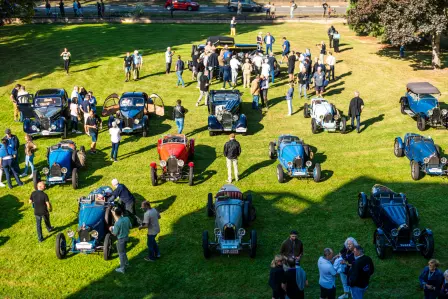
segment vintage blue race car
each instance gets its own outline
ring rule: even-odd
[[[401,113],[409,115],[417,120],[417,127],[420,131],[424,131],[429,126],[443,128],[448,128],[448,110],[446,109],[441,110],[437,97],[441,94],[439,90],[428,82],[407,83],[407,91],[404,97],[401,97],[400,101],[401,109]]]
[[[402,193],[396,193],[387,187],[377,184],[373,186],[370,197],[363,192],[359,193],[358,198],[358,214],[362,219],[371,216],[377,228],[374,234],[373,243],[375,244],[378,257],[381,259],[385,257],[386,248],[390,247],[394,251],[420,251],[423,256],[428,259],[432,257],[434,250],[434,240],[432,231],[426,228],[421,230],[418,228],[419,220],[417,209],[412,205],[408,203],[406,196]]]
[[[242,101],[240,92],[237,90],[211,90],[209,94],[208,103],[208,110],[209,114],[208,121],[208,128],[210,136],[214,135],[218,132],[236,132],[245,134],[247,131],[247,119],[245,114],[241,113],[241,109]]]
[[[64,233],[59,233],[56,237],[56,254],[57,258],[62,259],[66,257],[67,253],[83,253],[87,254],[102,251],[105,260],[110,259],[113,242],[113,237],[109,230],[114,223],[114,219],[112,213],[114,206],[114,202],[108,202],[107,199],[112,195],[112,188],[104,186],[93,191],[86,197],[82,197],[78,199],[78,224],[76,232],[70,229],[66,232],[69,242],[67,243]]]
[[[315,163],[314,168],[311,168],[313,164],[312,160],[314,155],[309,145],[305,144],[299,137],[290,135],[281,135],[278,140],[278,142],[270,142],[269,147],[269,155],[270,159],[278,158],[279,163],[277,166],[277,178],[280,183],[284,183],[284,168],[288,176],[292,177],[307,178],[312,177],[315,182],[319,182],[321,177],[321,168],[319,163]]]
[[[112,126],[112,122],[116,122],[122,133],[128,134],[137,132],[141,132],[143,137],[147,137],[149,126],[149,117],[150,113],[154,113],[160,116],[164,116],[164,105],[162,99],[156,94],[152,94],[149,96],[144,92],[126,92],[120,97],[115,93],[108,96],[103,104],[102,116],[109,116],[108,124],[109,128]]]
[[[440,147],[434,143],[433,139],[429,137],[425,137],[414,133],[407,133],[404,137],[404,141],[399,137],[395,138],[394,149],[394,153],[396,157],[402,157],[405,155],[410,161],[412,180],[418,180],[422,177],[424,173],[431,175],[436,175],[440,176],[444,175],[448,175],[447,164],[447,158],[441,156]]]
[[[209,258],[213,250],[225,255],[233,255],[238,254],[244,249],[249,249],[249,254],[252,259],[256,256],[257,242],[257,234],[255,230],[251,231],[249,242],[243,242],[243,238],[246,232],[243,226],[249,226],[256,218],[256,211],[252,204],[252,198],[250,193],[246,197],[238,188],[231,184],[225,184],[215,196],[215,201],[214,203],[212,193],[208,193],[207,212],[207,216],[211,217],[215,216],[214,242],[209,242],[209,235],[206,229],[202,235],[202,244],[204,257]]]
[[[23,121],[23,129],[25,133],[34,136],[39,136],[60,135],[64,138],[67,138],[68,121],[70,117],[68,95],[64,89],[47,89],[37,91],[34,97],[30,94],[24,95],[18,97],[18,106],[21,116],[21,121]]]
[[[78,152],[75,142],[68,140],[63,140],[57,144],[47,148],[47,159],[48,167],[44,167],[41,173],[38,171],[33,172],[33,182],[35,190],[37,190],[37,183],[42,180],[42,176],[46,177],[45,182],[47,186],[66,183],[67,181],[71,181],[73,188],[77,190],[79,180],[78,171],[80,168],[85,166],[85,159],[86,155],[84,146],[81,146]]]

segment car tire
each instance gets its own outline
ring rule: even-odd
[[[396,157],[403,157],[403,150],[404,149],[400,148],[398,140],[396,139],[394,143],[394,153]]]
[[[304,143],[303,148],[305,155],[305,162],[311,159],[310,155],[311,149],[310,151],[310,146],[306,144],[305,145]]]
[[[386,246],[385,247],[386,240],[384,235],[381,235],[376,232],[375,233],[375,247],[377,255],[379,259],[383,259],[385,258],[385,254]]]
[[[147,123],[145,121],[145,123],[142,129],[142,137],[147,137],[148,133]]]
[[[189,167],[189,186],[193,186],[194,180],[194,167]]]
[[[367,218],[369,214],[368,203],[366,195],[364,193],[360,193],[358,196],[358,216],[361,218]]]
[[[284,174],[283,169],[281,164],[278,164],[277,167],[277,175],[278,181],[279,183],[283,183],[284,181]]]
[[[208,217],[212,217],[214,214],[213,197],[212,193],[208,193],[207,204],[207,215]]]
[[[202,236],[202,242],[203,254],[206,259],[210,258],[211,254],[211,252],[209,246],[209,242],[208,231],[203,231]]]
[[[209,136],[214,136],[217,134],[213,131],[209,131]]]
[[[427,233],[420,237],[421,238],[420,242],[425,245],[419,248],[423,248],[420,251],[424,258],[428,259],[432,258],[432,257],[434,253],[434,240],[433,235],[429,235]]]
[[[407,104],[407,99],[406,97],[402,97],[400,100],[400,109],[402,114],[404,115],[408,114],[405,111]]]
[[[304,118],[309,118],[310,116],[309,110],[309,106],[308,103],[305,103],[304,106]]]
[[[36,190],[37,192],[38,188],[37,190],[37,185],[40,181],[39,174],[37,170],[36,169],[33,173],[33,184],[34,190]]]
[[[418,213],[416,209],[413,205],[409,204],[408,203],[409,217],[410,223],[410,227],[417,227],[419,223],[419,218]]]
[[[64,126],[63,130],[62,139],[66,139],[67,137],[67,120],[66,122],[64,118]]]
[[[421,177],[421,173],[420,166],[418,162],[414,160],[412,160],[411,163],[411,175],[412,179],[416,181],[420,179]]]
[[[67,248],[65,235],[61,232],[57,234],[56,239],[55,247],[56,255],[58,259],[64,259],[66,256],[67,252]]]
[[[103,249],[103,257],[105,261],[109,260],[111,256],[112,248],[112,242],[113,244],[112,235],[109,233],[108,232],[105,236],[104,240]]]
[[[319,182],[321,178],[321,167],[319,163],[316,163],[313,171],[313,178],[314,182]]]
[[[317,124],[314,118],[311,120],[311,125],[312,133],[315,134],[318,132]]]
[[[150,174],[151,182],[152,186],[157,186],[158,182],[157,173],[157,169],[152,167],[151,166]]]
[[[109,227],[113,226],[113,218],[114,220],[112,213],[112,207],[110,206],[108,206],[105,211],[105,215],[104,218],[105,224]]]
[[[77,159],[77,150],[73,150],[72,153],[72,161],[74,165],[76,165]]]
[[[346,120],[347,122],[346,118],[342,117],[341,120],[340,126],[340,130],[341,134],[345,134],[346,132],[347,127]]]
[[[251,232],[250,247],[250,255],[249,253],[250,258],[254,258],[256,257],[257,245],[257,234],[256,230],[252,230]]]
[[[426,129],[426,120],[421,115],[417,115],[417,127],[419,131],[425,131]]]
[[[77,168],[73,168],[72,171],[72,175],[71,179],[72,181],[72,185],[73,189],[77,189],[78,187],[79,180],[78,175],[78,170]]]
[[[276,155],[275,145],[274,142],[270,142],[269,147],[269,158],[271,159],[275,159]]]

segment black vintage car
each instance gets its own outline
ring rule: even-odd
[[[208,107],[209,116],[208,117],[208,128],[210,136],[214,135],[218,132],[234,132],[246,134],[247,130],[247,119],[245,114],[241,113],[241,109],[242,101],[240,92],[237,90],[226,91],[228,90],[211,90],[209,94]]]
[[[67,136],[67,131],[68,121],[70,117],[69,104],[69,99],[67,93],[64,89],[46,89],[37,91],[34,97],[30,94],[24,95],[18,97],[18,108],[21,114],[21,119],[23,122],[23,132],[32,136],[38,136],[61,135],[64,140]]]
[[[434,240],[432,230],[425,228],[421,230],[418,228],[419,220],[417,209],[412,205],[408,203],[406,196],[402,193],[396,193],[387,187],[377,184],[373,186],[370,197],[361,191],[358,196],[358,214],[362,219],[371,216],[377,228],[375,231],[373,241],[375,245],[377,254],[381,260],[385,257],[386,248],[390,247],[394,251],[420,251],[423,256],[428,259],[433,256],[434,248]]]

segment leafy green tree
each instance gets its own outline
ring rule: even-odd
[[[34,14],[35,3],[31,0],[0,0],[0,25],[2,25],[6,22],[10,21],[13,18],[18,18],[24,22],[30,22]]]

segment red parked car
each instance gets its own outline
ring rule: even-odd
[[[170,134],[164,136],[158,140],[157,148],[159,156],[161,173],[159,176],[157,173],[157,163],[153,162],[150,164],[151,170],[151,182],[154,187],[158,184],[158,180],[171,181],[176,181],[188,178],[190,186],[193,185],[194,167],[194,163],[189,161],[193,160],[194,154],[194,139],[189,139],[183,134]]]
[[[173,1],[173,9],[176,10],[182,10],[195,11],[199,10],[200,5],[196,2],[190,0],[167,0],[164,7],[169,10],[171,10],[171,2]]]

